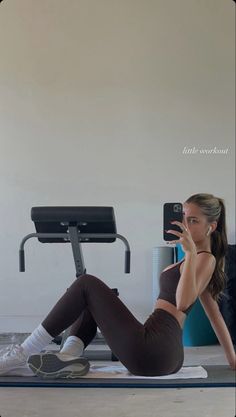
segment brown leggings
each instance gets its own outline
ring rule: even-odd
[[[182,339],[182,329],[176,318],[163,309],[156,309],[143,324],[138,321],[123,303],[106,284],[95,276],[85,274],[75,280],[70,287],[57,303],[42,323],[43,326],[53,338],[73,324],[70,334],[79,337],[87,346],[95,336],[98,326],[112,352],[133,375],[156,376],[166,375],[177,372],[183,366],[184,354]]]

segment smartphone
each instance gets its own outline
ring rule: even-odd
[[[182,203],[165,203],[163,206],[163,239],[166,241],[178,240],[179,238],[178,236],[170,233],[166,233],[165,230],[171,230],[169,229],[175,230],[182,233],[182,229],[177,225],[169,223],[172,221],[176,221],[183,222],[183,207]]]

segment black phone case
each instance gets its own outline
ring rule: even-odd
[[[176,203],[165,203],[163,206],[163,239],[166,241],[180,240],[178,236],[170,233],[166,233],[165,230],[171,230],[169,229],[175,230],[182,233],[182,229],[177,225],[169,223],[172,221],[177,221],[182,222],[183,220],[183,207],[182,203]]]

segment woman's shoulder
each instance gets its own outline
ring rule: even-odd
[[[209,263],[207,262],[212,263],[213,270],[215,268],[216,262],[216,258],[212,252],[204,251],[200,251],[196,254],[202,254],[202,259],[203,257],[202,262],[204,259],[207,263]]]
[[[196,253],[198,254],[196,255],[203,253],[209,255],[211,256],[209,257],[214,257],[212,258],[216,259],[215,255],[211,252],[209,251],[200,251]]]

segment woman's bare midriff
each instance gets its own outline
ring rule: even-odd
[[[155,307],[155,309],[158,308],[164,309],[165,310],[172,314],[177,320],[179,323],[182,329],[183,329],[185,320],[187,316],[185,313],[179,310],[171,303],[167,301],[162,299],[158,299],[156,302]],[[169,269],[170,269],[181,263],[182,264],[185,261],[181,261],[179,262],[174,264],[166,268],[163,272],[168,270]],[[183,266],[181,265],[180,264],[180,273],[181,275],[182,271]]]
[[[167,301],[162,299],[158,299],[156,302],[155,307],[155,309],[158,308],[165,310],[171,314],[176,318],[180,325],[183,330],[184,324],[184,322],[186,318],[186,314],[183,312],[177,309],[174,305]]]

